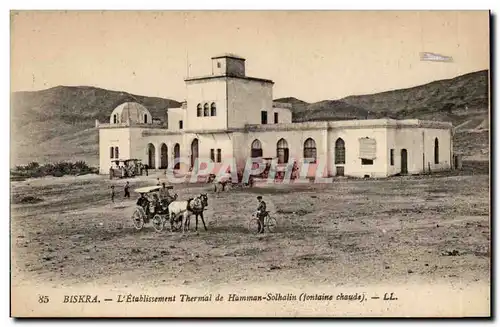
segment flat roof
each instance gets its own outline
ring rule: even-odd
[[[230,58],[245,61],[246,59],[242,57],[235,54],[229,53],[225,53],[212,57],[211,59],[228,58]]]
[[[242,79],[246,80],[255,81],[266,83],[274,84],[273,80],[259,78],[244,76],[237,76],[229,74],[225,75],[212,75],[197,77],[188,78],[183,81],[187,82],[198,81],[214,79],[229,78]]]
[[[369,120],[357,120],[335,121],[320,121],[302,122],[278,124],[252,125],[247,125],[241,128],[221,129],[187,130],[179,130],[173,131],[164,129],[148,130],[143,130],[142,136],[166,135],[195,134],[231,133],[236,132],[275,132],[299,130],[317,130],[348,129],[392,128],[419,128],[442,129],[452,129],[452,123],[446,122],[411,119],[405,120],[383,119],[371,119]]]

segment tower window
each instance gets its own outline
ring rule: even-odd
[[[148,119],[147,114],[144,114],[144,123],[148,123]]]
[[[115,156],[115,158],[118,159],[119,157],[119,148],[117,147],[116,146],[114,150],[115,154],[114,152]]]
[[[216,105],[213,101],[211,104],[211,111],[210,115],[212,116],[216,116]]]
[[[267,124],[267,111],[261,111],[261,124]]]
[[[116,124],[117,122],[117,116],[115,113],[113,116],[113,123]]]
[[[179,129],[183,129],[183,121],[181,120],[179,120]]]
[[[197,117],[201,117],[202,115],[202,105],[199,103],[197,106]]]
[[[221,149],[217,149],[217,162],[220,163],[221,161]]]
[[[278,124],[278,113],[275,112],[274,115],[274,123],[277,124]]]
[[[217,62],[217,68],[221,68],[221,63],[219,62]]]
[[[110,158],[113,159],[114,157],[114,147],[110,147]]]
[[[215,161],[215,151],[216,150],[212,149],[210,151],[210,158],[214,163]]]
[[[209,107],[208,103],[205,103],[204,106],[204,116],[209,116]]]

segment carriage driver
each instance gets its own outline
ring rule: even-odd
[[[160,201],[165,200],[169,204],[176,199],[175,198],[175,197],[170,194],[168,188],[166,188],[166,183],[164,182],[162,183],[162,187],[159,191],[159,195]]]
[[[264,219],[267,213],[266,208],[266,203],[262,200],[262,196],[257,196],[257,201],[258,199],[259,203],[256,214],[257,214],[257,218],[259,219],[261,226],[259,234],[264,232]]]

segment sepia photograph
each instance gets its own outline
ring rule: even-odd
[[[377,317],[450,318],[491,317],[490,128],[491,107],[490,36],[491,12],[487,10],[325,10],[321,11],[281,10],[10,10],[10,316],[15,318],[58,317],[249,317],[370,318]]]

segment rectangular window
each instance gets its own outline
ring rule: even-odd
[[[215,161],[215,151],[216,150],[212,149],[210,151],[210,158],[214,163]]]
[[[217,149],[217,162],[220,163],[221,161],[221,149]]]
[[[118,159],[119,157],[119,148],[117,147],[115,147],[115,158]]]
[[[114,157],[114,147],[110,147],[110,158],[113,159]]]
[[[394,149],[390,149],[390,165],[393,166],[394,166]]]
[[[371,159],[361,159],[361,164],[364,165],[373,165],[373,160]]]
[[[261,124],[267,124],[267,111],[261,111]]]
[[[278,124],[278,113],[274,113],[274,123],[277,124]]]
[[[181,119],[179,122],[179,129],[183,129],[183,122]]]

